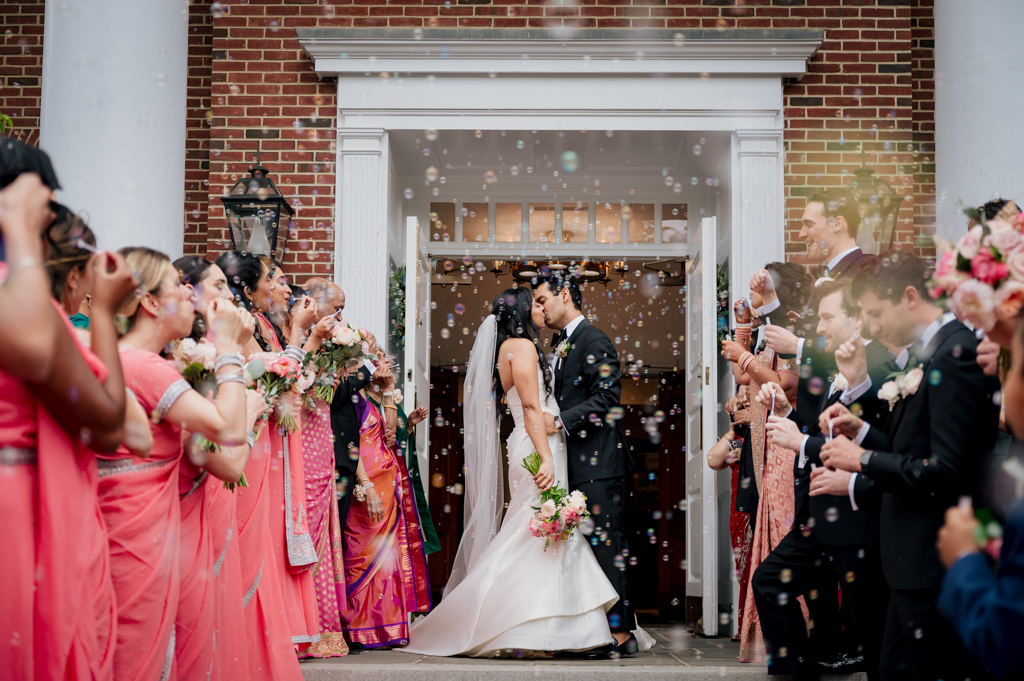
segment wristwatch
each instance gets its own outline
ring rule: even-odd
[[[872,450],[866,450],[861,454],[860,458],[860,462],[862,471],[866,470],[866,469],[871,458],[874,453]]]

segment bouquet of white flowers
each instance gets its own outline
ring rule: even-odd
[[[528,523],[528,529],[533,536],[545,539],[545,550],[554,542],[564,541],[571,537],[574,529],[580,525],[581,521],[590,516],[586,501],[586,496],[578,490],[569,493],[564,487],[555,486],[541,494],[541,506],[534,507],[535,513]],[[538,452],[534,452],[523,460],[523,467],[533,475],[537,474],[541,464],[541,460]]]
[[[369,332],[364,329],[355,329],[342,320],[338,320],[331,337],[323,342],[319,350],[314,354],[312,359],[317,375],[312,396],[329,404],[333,401],[335,391],[334,378],[354,362],[358,364],[360,357],[369,352],[367,340]]]

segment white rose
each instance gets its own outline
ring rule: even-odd
[[[203,338],[195,347],[193,351],[187,354],[191,363],[201,363],[206,370],[212,370],[214,369],[217,352],[215,345]]]
[[[569,497],[569,505],[572,510],[579,514],[583,513],[586,509],[586,500],[584,495],[577,490],[571,493]]]
[[[833,381],[834,391],[844,391],[849,387],[849,383],[845,376],[841,373],[837,373]]]
[[[557,510],[556,506],[553,500],[549,499],[543,503],[539,511],[541,518],[546,520],[552,518],[556,514]]]
[[[402,404],[400,403],[404,400],[401,390],[396,388],[393,391],[392,399],[394,404],[397,405]]]
[[[879,390],[876,396],[880,399],[888,401],[891,410],[900,396],[900,391],[895,381],[887,381]]]
[[[904,383],[904,396],[915,395],[923,378],[923,372],[920,367],[916,367],[905,374]]]
[[[334,337],[335,341],[341,345],[346,346],[352,345],[355,341],[355,333],[352,328],[344,327],[340,327],[335,330]]]

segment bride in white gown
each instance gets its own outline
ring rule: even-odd
[[[465,530],[442,602],[411,628],[410,644],[401,651],[437,656],[491,657],[513,651],[582,651],[614,643],[605,612],[619,599],[579,529],[566,542],[553,542],[545,552],[543,539],[532,536],[527,528],[542,491],[556,484],[567,485],[566,447],[562,434],[546,436],[542,411],[555,415],[560,411],[551,393],[552,377],[537,344],[537,328],[543,325],[543,310],[534,304],[527,288],[505,290],[495,301],[492,314],[480,325],[467,371],[463,402],[464,410],[466,471]],[[510,502],[498,530],[504,500],[495,396],[504,393],[516,427],[507,442]],[[524,459],[536,450],[544,463],[535,479],[522,465]],[[648,638],[638,629],[642,649],[650,646]]]

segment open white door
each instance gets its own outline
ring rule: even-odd
[[[702,598],[702,633],[707,636],[718,635],[718,561],[717,475],[706,464],[705,447],[709,448],[716,442],[717,409],[716,263],[716,217],[702,218],[699,229],[689,229],[689,266],[687,270],[686,319],[686,438],[687,582],[686,596]]]
[[[430,262],[426,249],[426,238],[421,232],[419,218],[410,215],[407,220],[406,265],[406,330],[404,368],[404,394],[406,398],[405,409],[407,413],[420,406],[429,408],[430,390],[429,336],[430,324]],[[416,452],[422,480],[427,480],[429,475],[428,450],[430,417],[416,428]],[[424,491],[429,496],[430,485],[426,484]]]

